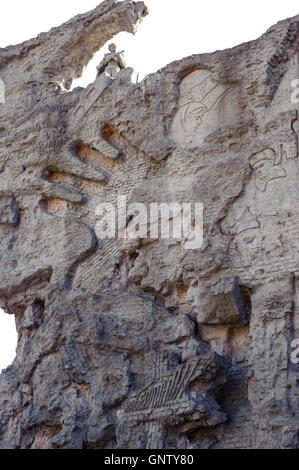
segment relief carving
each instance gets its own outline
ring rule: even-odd
[[[221,127],[236,121],[236,116],[240,115],[239,108],[239,103],[238,90],[230,84],[222,84],[209,70],[196,70],[183,79],[180,85],[180,95],[177,112],[173,122],[170,137],[177,142],[185,142],[192,141],[193,144],[201,144],[205,136]]]
[[[134,425],[141,422],[150,422],[163,423],[168,425],[183,424],[186,422],[199,421],[201,426],[206,427],[222,423],[226,421],[226,415],[220,411],[219,406],[207,390],[203,393],[190,393],[190,387],[193,382],[204,378],[206,368],[210,366],[213,377],[222,383],[221,374],[223,367],[223,363],[220,356],[202,353],[201,355],[192,357],[186,362],[178,366],[173,370],[168,370],[161,364],[158,368],[156,359],[153,376],[153,381],[147,386],[139,392],[128,399],[118,413],[118,418],[120,422],[130,423]],[[159,372],[157,376],[157,369]]]
[[[292,81],[298,79],[299,15],[270,28],[260,39],[228,50],[194,55],[168,65],[133,84],[133,69],[126,68],[121,54],[112,46],[100,65],[94,82],[85,88],[71,88],[71,81],[79,76],[97,51],[121,31],[134,32],[146,9],[142,2],[105,0],[95,9],[22,44],[0,49],[0,70],[6,86],[6,105],[0,103],[0,213],[1,249],[0,304],[7,313],[15,315],[19,337],[16,359],[0,376],[0,448],[108,449],[263,448],[298,447],[298,374],[290,353],[292,342],[298,336],[299,270],[299,203],[298,103],[294,107]],[[114,219],[119,230],[110,240],[96,231],[105,202],[120,209]],[[203,243],[188,249],[190,234],[199,234],[203,225]],[[147,211],[146,232],[135,210],[139,203]],[[151,212],[151,204],[163,206],[160,212]],[[131,233],[140,237],[124,240],[120,236]],[[205,211],[197,213],[194,204],[202,205]],[[188,218],[184,228],[181,208]]]
[[[281,166],[279,161],[277,161],[277,158],[273,149],[266,149],[254,155],[250,159],[250,167],[254,170],[255,178],[255,184],[257,189],[262,192],[265,192],[269,182],[279,178],[285,178],[287,175],[286,170]]]
[[[279,257],[283,256],[289,269],[292,269],[292,265],[299,256],[298,249],[294,249],[294,235],[298,240],[297,220],[299,216],[297,208],[298,200],[296,193],[296,180],[299,169],[297,159],[291,158],[286,153],[278,154],[273,148],[266,148],[254,154],[249,158],[250,167],[253,171],[251,180],[247,185],[242,195],[235,201],[220,225],[223,234],[231,237],[229,252],[232,268],[236,274],[240,275],[243,280],[252,277],[256,277],[259,265],[269,276],[280,268]],[[253,269],[247,270],[250,265]]]

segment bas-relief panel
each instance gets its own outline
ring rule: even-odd
[[[299,62],[297,54],[291,61],[288,69],[283,78],[269,107],[264,110],[257,116],[261,131],[256,144],[260,146],[260,151],[252,153],[249,159],[249,163],[252,170],[252,177],[243,194],[231,207],[221,225],[223,233],[231,237],[230,256],[233,271],[238,274],[242,282],[255,282],[277,276],[282,272],[296,272],[299,260],[299,195],[298,122],[298,104],[292,102],[292,81],[299,77]]]
[[[249,165],[252,171],[252,177],[243,194],[230,208],[221,224],[223,234],[231,238],[229,253],[232,273],[237,275],[246,282],[260,277],[268,277],[282,269],[289,272],[295,271],[299,260],[299,195],[298,123],[298,111],[295,104],[291,102],[292,80],[299,76],[299,56],[295,56],[281,82],[269,107],[256,115],[259,126],[259,134],[254,142],[248,142]],[[180,84],[180,96],[177,110],[169,136],[178,143],[195,146],[201,144],[206,136],[225,125],[232,125],[240,120],[240,111],[239,90],[228,85],[221,84],[214,78],[212,73],[206,70],[197,70],[185,77]],[[283,266],[281,266],[281,257],[283,257]]]
[[[170,136],[175,142],[182,143],[189,143],[195,145],[200,145],[203,141],[204,137],[221,127],[238,121],[240,117],[240,107],[239,102],[238,89],[230,85],[226,85],[219,82],[210,71],[204,70],[196,70],[183,79],[180,85],[180,95],[177,112],[172,125]]]
[[[230,256],[232,266],[243,280],[257,279],[261,276],[271,276],[281,270],[289,272],[295,271],[299,260],[299,187],[298,180],[299,172],[298,159],[287,159],[285,155],[280,161],[273,149],[265,149],[250,158],[250,165],[252,169],[252,178],[245,190],[244,195],[237,200],[229,210],[221,225],[222,233],[231,237]]]

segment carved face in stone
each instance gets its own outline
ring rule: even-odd
[[[185,76],[180,85],[180,97],[177,111],[172,126],[170,134],[174,141],[183,143],[191,140],[193,144],[202,143],[205,136],[224,125],[230,123],[234,122],[239,112],[239,104],[238,89],[228,84],[221,83],[219,79],[208,70],[197,70]]]
[[[286,176],[286,171],[274,160],[277,160],[274,150],[270,149],[266,149],[251,157],[250,164],[254,171],[257,181],[257,185],[261,191],[265,191],[268,182],[275,179],[282,178]]]
[[[112,44],[110,44],[108,48],[111,54],[115,54],[116,52],[116,46],[113,42]]]
[[[253,167],[258,178],[262,180],[266,180],[267,179],[269,174],[273,168],[273,164],[271,161],[267,160],[263,160],[259,162]]]

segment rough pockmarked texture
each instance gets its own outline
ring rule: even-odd
[[[280,22],[259,39],[226,51],[192,56],[169,65],[138,83],[132,83],[133,69],[123,68],[112,78],[104,70],[88,88],[69,91],[73,78],[78,77],[97,49],[121,31],[133,32],[147,10],[142,2],[106,0],[94,10],[21,45],[0,49],[0,75],[5,84],[5,104],[0,104],[0,205],[1,261],[0,284],[1,307],[15,316],[19,338],[15,362],[0,377],[0,448],[294,448],[298,446],[298,367],[290,361],[291,340],[299,337],[299,191],[298,112],[291,99],[291,81],[299,78],[299,16]],[[95,230],[98,203],[116,203],[119,195],[127,196],[128,203],[204,203],[204,243],[200,249],[188,250],[182,241],[167,239],[99,239]],[[134,214],[127,213],[124,231],[134,224]]]

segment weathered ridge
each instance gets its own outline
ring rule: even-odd
[[[134,32],[148,11],[143,2],[104,0],[97,8],[22,44],[0,49],[0,76],[5,88],[5,101],[0,104],[0,220],[1,242],[0,304],[7,314],[15,315],[18,337],[15,362],[0,375],[0,449],[67,449],[95,449],[137,448],[160,449],[298,448],[299,421],[298,365],[292,358],[292,343],[299,338],[299,140],[298,99],[294,99],[294,85],[299,78],[299,15],[271,27],[261,38],[226,51],[195,55],[170,64],[140,82],[113,45],[98,68],[98,77],[86,88],[72,88],[72,81],[79,76],[96,51],[121,31]],[[204,205],[203,245],[198,249],[187,249],[183,240],[160,238],[102,238],[97,235],[98,204],[117,203],[119,195],[126,196],[129,204],[200,203]],[[136,214],[128,213],[123,228],[126,233],[136,222]]]

